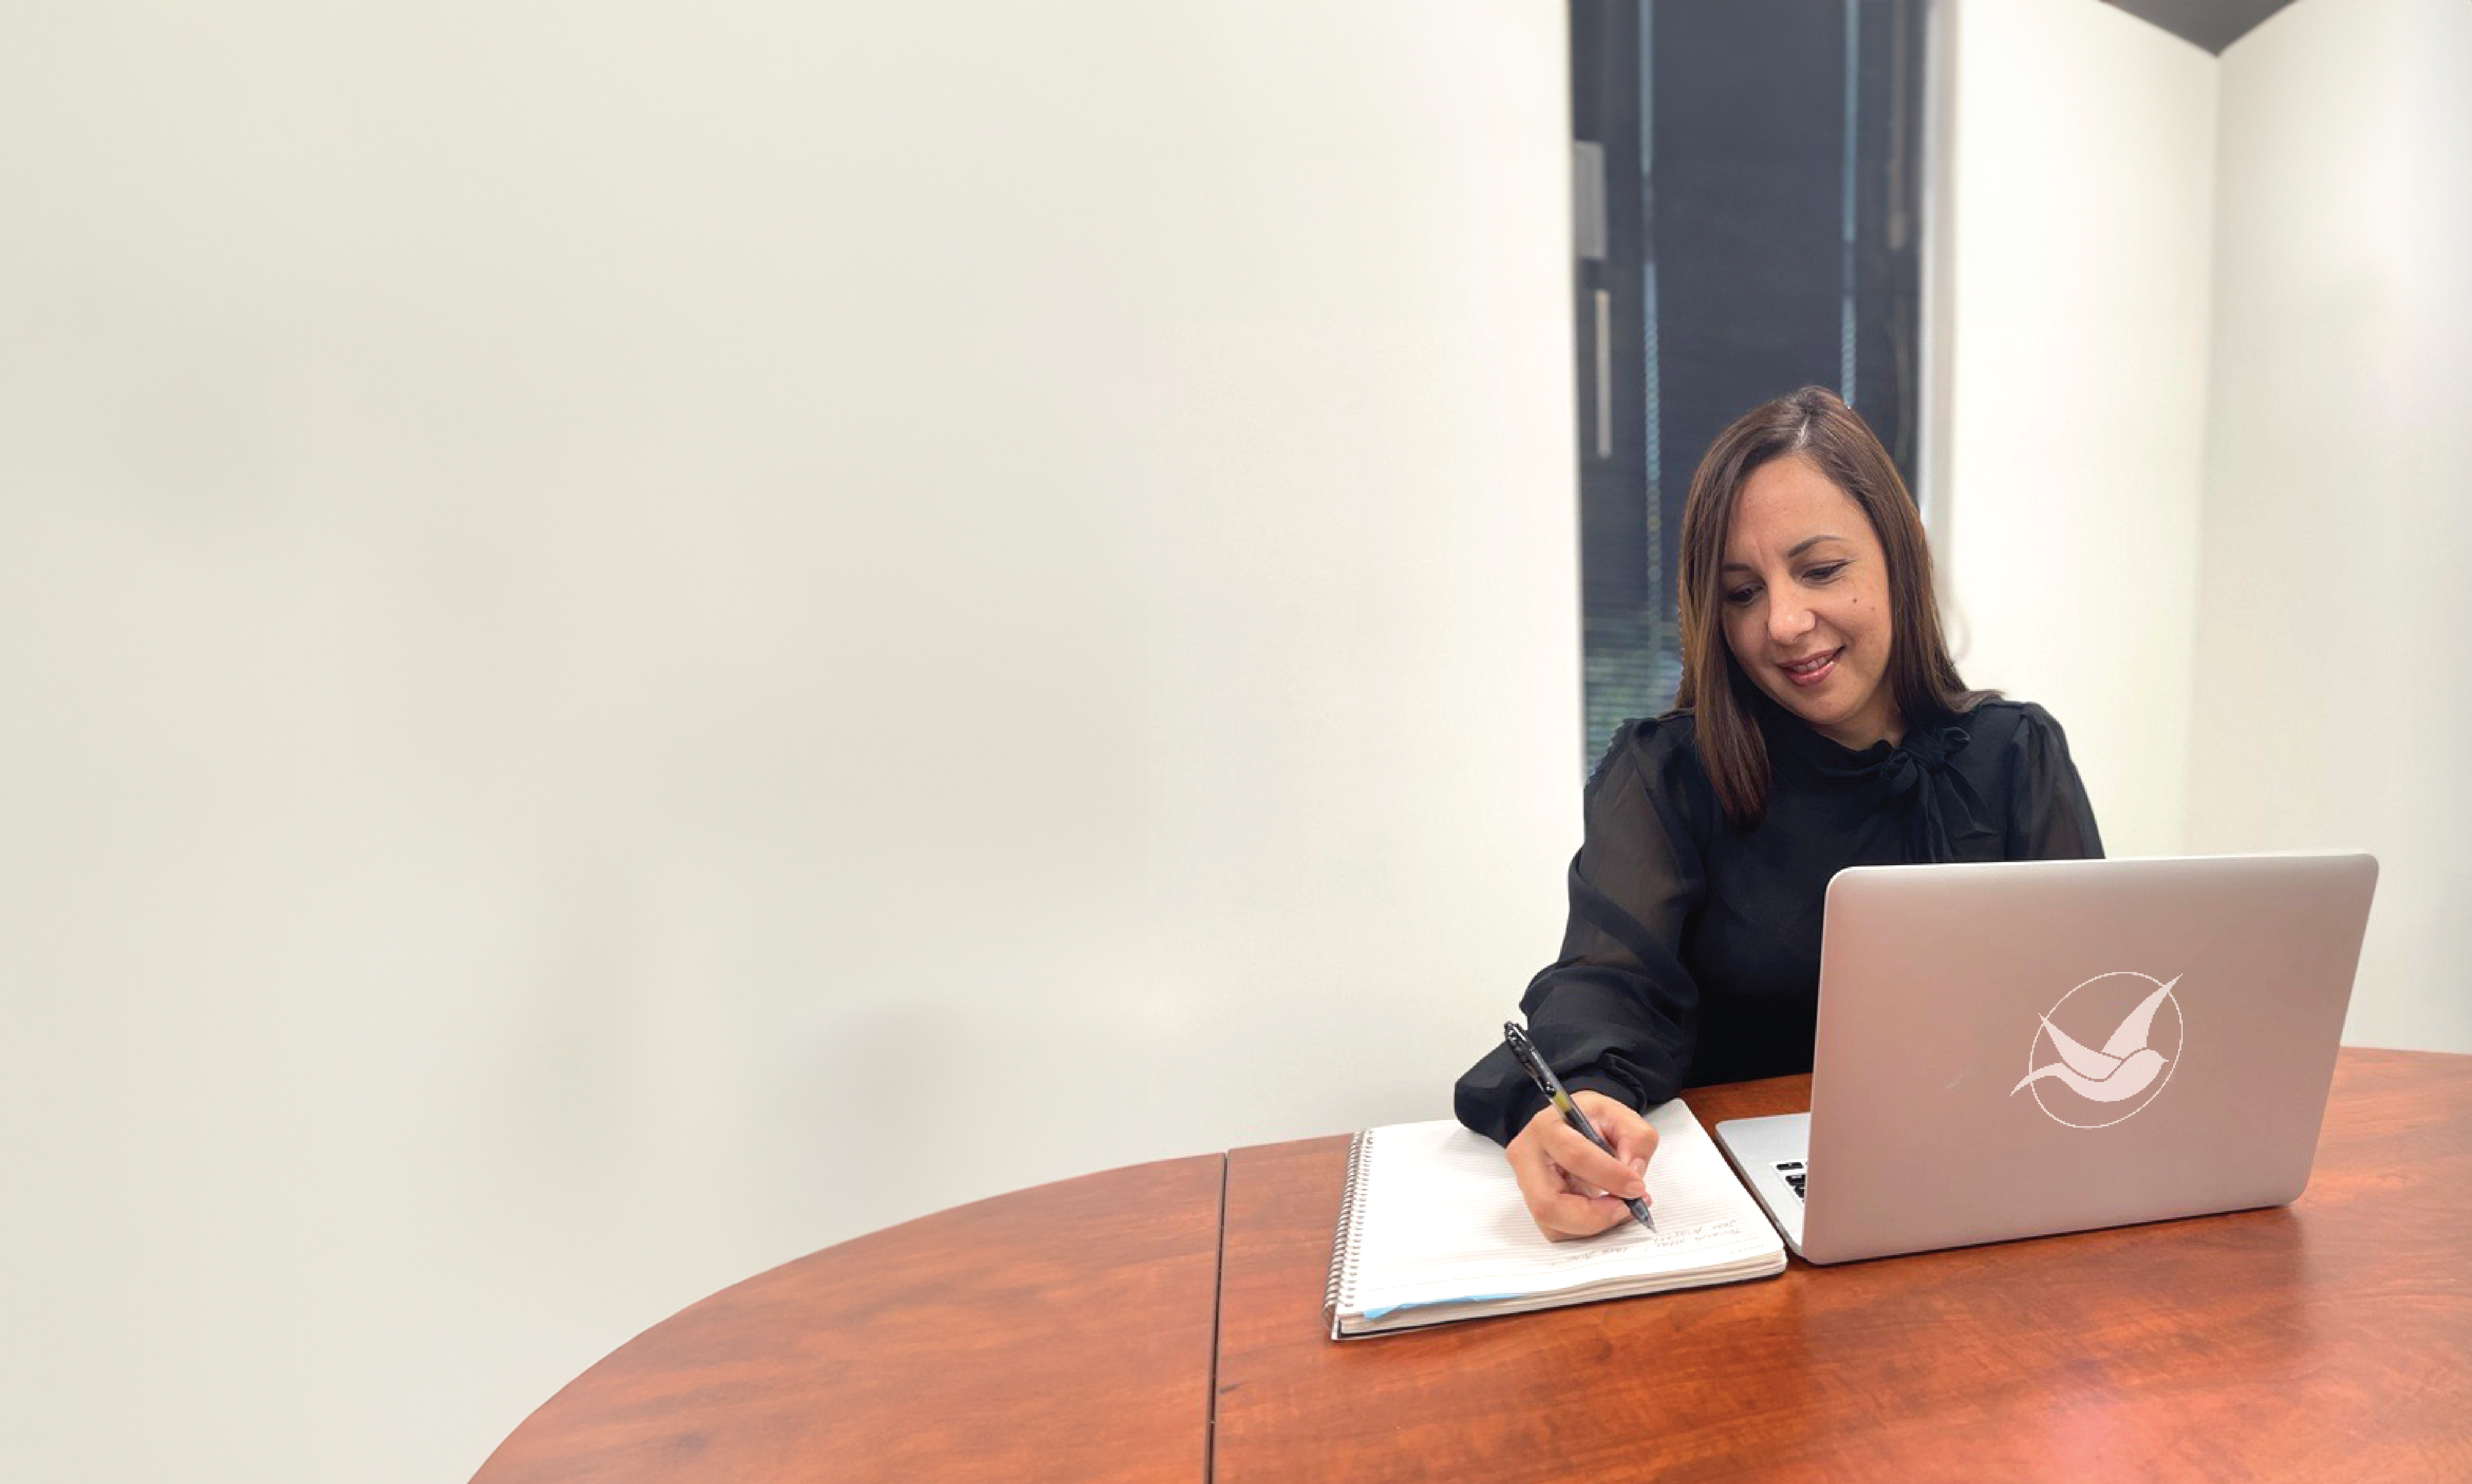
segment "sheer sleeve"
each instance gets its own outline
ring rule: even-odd
[[[1698,1007],[1698,990],[1678,957],[1682,930],[1705,893],[1705,876],[1691,819],[1698,813],[1687,774],[1697,772],[1687,744],[1649,745],[1657,722],[1637,722],[1620,731],[1586,789],[1583,844],[1569,868],[1569,918],[1559,958],[1532,980],[1520,1001],[1533,1044],[1568,1087],[1594,1089],[1641,1110],[1674,1095],[1690,1063]],[[1497,1047],[1457,1082],[1454,1111],[1465,1126],[1506,1144],[1545,1102],[1504,1048]]]
[[[2016,860],[2098,859],[2104,854],[2091,805],[2070,755],[2060,724],[2040,707],[2027,703],[2014,744],[2018,755],[2012,772],[2008,859]]]

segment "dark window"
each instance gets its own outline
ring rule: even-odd
[[[1623,719],[1668,710],[1680,673],[1675,579],[1680,508],[1699,457],[1724,424],[1758,403],[1812,383],[1838,389],[1881,436],[1912,489],[1916,450],[1923,0],[1570,0],[1575,155],[1585,744],[1592,761]]]

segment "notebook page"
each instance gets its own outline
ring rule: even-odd
[[[1373,1148],[1360,1200],[1358,1260],[1343,1307],[1370,1312],[1407,1305],[1493,1298],[1630,1282],[1758,1260],[1779,1250],[1772,1229],[1689,1109],[1676,1099],[1652,1110],[1648,1119],[1660,1140],[1647,1174],[1656,1233],[1628,1220],[1599,1237],[1568,1243],[1550,1242],[1534,1227],[1499,1146],[1449,1120],[1388,1126],[1372,1131]]]

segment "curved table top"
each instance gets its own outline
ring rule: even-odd
[[[1393,1480],[1650,1474],[1697,1478],[2472,1478],[2472,1057],[2346,1049],[2340,1059],[2311,1187],[2293,1206],[1825,1267],[1795,1261],[1777,1279],[1331,1343],[1319,1310],[1347,1141],[1319,1139],[1112,1171],[980,1202],[825,1249],[701,1301],[620,1349],[544,1404],[488,1460],[475,1481],[920,1479]],[[1687,1092],[1702,1122],[1807,1107],[1807,1077]]]
[[[520,1425],[482,1467],[475,1484],[656,1480],[706,1484],[819,1479],[1095,1482],[1201,1478],[1206,1449],[1224,1157],[1211,1155],[1118,1169],[976,1202],[828,1247],[723,1290],[639,1335],[577,1378]]]

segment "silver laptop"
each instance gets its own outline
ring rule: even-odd
[[[1798,1256],[1822,1263],[2289,1203],[2308,1181],[2378,870],[2372,856],[2346,854],[1857,867],[1837,874],[1826,896],[1810,1114],[1719,1122],[1716,1137]]]

